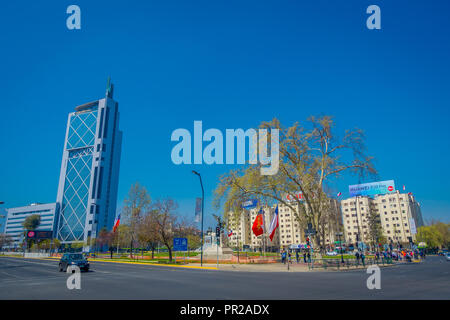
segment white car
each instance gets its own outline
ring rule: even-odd
[[[331,256],[336,256],[337,254],[337,252],[333,251],[331,252],[327,252],[326,255]]]
[[[446,253],[445,256],[447,261],[450,261],[450,252],[448,253]]]

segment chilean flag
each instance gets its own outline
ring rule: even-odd
[[[337,197],[339,197],[343,194],[341,192],[338,192]]]
[[[269,236],[271,241],[272,241],[276,230],[279,226],[278,211],[278,206],[277,204],[273,218],[270,225],[269,232]]]
[[[233,231],[230,229],[228,233],[228,237],[231,237],[233,235]]]
[[[113,230],[113,232],[115,232],[120,223],[120,214],[119,214],[114,223]]]

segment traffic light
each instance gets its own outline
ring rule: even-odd
[[[220,226],[216,227],[216,237],[219,237],[220,235],[220,227],[218,227]]]
[[[306,243],[309,248],[310,245],[310,240],[308,236],[306,239]]]

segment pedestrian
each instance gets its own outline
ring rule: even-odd
[[[363,266],[365,266],[365,257],[364,252],[361,252],[361,258]]]
[[[286,262],[286,252],[284,249],[282,252],[282,263],[285,264]]]
[[[310,264],[311,260],[311,256],[309,251],[307,254],[308,261]]]
[[[356,251],[355,255],[357,264],[359,265],[359,260],[360,256],[359,251]]]
[[[289,249],[288,256],[288,263],[292,263],[291,255],[291,251]]]
[[[307,261],[306,258],[307,254],[306,256],[306,251],[304,251],[303,254],[304,263],[308,262]]]
[[[300,251],[296,250],[296,257],[297,265],[299,262],[299,252]]]

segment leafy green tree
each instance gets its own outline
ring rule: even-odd
[[[25,230],[29,230],[33,231],[37,229],[39,227],[41,220],[41,216],[37,214],[32,214],[25,219],[22,224]]]
[[[418,228],[416,237],[418,242],[425,242],[428,248],[436,248],[449,247],[450,243],[450,225],[439,221],[432,221],[430,225],[424,226]]]
[[[227,174],[223,175],[215,191],[215,205],[219,208],[223,200],[224,212],[239,210],[240,202],[249,198],[257,198],[263,205],[283,204],[291,209],[301,226],[306,226],[308,222],[318,231],[314,241],[320,248],[324,240],[324,228],[320,228],[322,216],[329,211],[328,205],[329,200],[325,190],[330,182],[347,172],[360,175],[361,180],[368,175],[373,176],[377,173],[372,164],[372,157],[366,155],[363,132],[359,129],[347,130],[341,140],[334,132],[334,122],[330,116],[308,118],[311,127],[308,128],[297,123],[290,127],[284,129],[278,119],[274,119],[270,122],[264,122],[260,125],[260,129],[279,129],[279,171],[273,175],[260,175],[261,164],[251,164],[242,169],[232,170]],[[295,196],[298,192],[302,192],[302,200]],[[288,194],[292,201],[285,199]],[[268,140],[272,138],[269,133]]]
[[[24,228],[24,236],[26,236],[27,231],[32,231],[36,230],[39,226],[41,222],[41,216],[37,214],[33,214],[27,217],[26,217],[22,224]],[[30,247],[32,241],[31,239],[27,241],[27,247]]]

